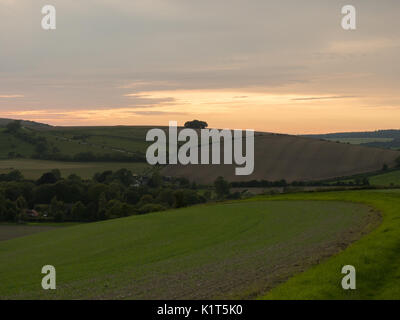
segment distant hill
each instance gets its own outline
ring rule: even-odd
[[[341,177],[381,170],[384,164],[390,167],[394,167],[400,152],[392,150],[340,143],[312,138],[279,134],[263,133],[258,132],[255,137],[255,172],[249,176],[235,176],[235,165],[191,165],[185,166],[175,165],[167,166],[161,170],[163,175],[170,176],[184,177],[202,183],[212,183],[220,174],[230,181],[239,181],[262,180],[277,181],[283,179],[289,182],[294,181],[317,180]],[[150,143],[145,141],[145,137],[148,130],[155,127],[145,126],[74,127],[54,127],[30,121],[24,121],[22,130],[28,137],[36,139],[23,139],[19,136],[7,132],[4,128],[0,128],[0,159],[12,159],[18,157],[65,161],[102,161],[106,162],[121,161],[129,162],[133,161],[145,162],[145,152]],[[40,146],[44,141],[47,147],[46,153],[38,152]],[[0,126],[8,123],[11,119],[0,119]],[[391,141],[396,139],[385,137]]]
[[[390,129],[392,130],[382,130],[367,132],[345,132],[325,134],[309,135],[302,135],[305,137],[335,141],[344,143],[357,144],[365,146],[389,149],[395,149],[400,150],[400,130]]]
[[[33,121],[25,120],[21,120],[21,125],[25,127],[38,128],[50,128],[53,127],[47,124],[46,124]],[[0,127],[4,127],[9,123],[16,120],[17,119],[14,119],[0,118]]]
[[[374,171],[381,170],[384,164],[394,168],[397,159],[400,155],[399,151],[388,150],[334,142],[289,135],[267,134],[263,134],[255,136],[255,170],[251,176],[235,176],[235,165],[170,165],[165,168],[162,173],[167,176],[176,176],[185,177],[200,183],[212,183],[218,176],[222,176],[229,181],[241,181],[262,180],[277,181],[283,179],[289,182],[298,181],[320,180],[347,176]]]
[[[19,135],[12,134],[6,130],[5,125],[14,120],[2,119],[2,126],[0,123],[0,159],[25,158],[29,158],[66,161],[87,161],[92,160],[108,162],[117,161],[131,161],[135,157],[137,162],[138,157],[142,158],[141,162],[145,162],[144,154],[149,143],[145,141],[146,132],[151,127],[136,127],[120,126],[98,127],[58,127],[27,121],[22,122],[23,127]],[[42,150],[38,153],[38,144],[46,144],[46,153]]]
[[[316,138],[321,139],[348,138],[383,138],[400,139],[400,130],[392,129],[390,130],[379,130],[375,131],[357,132],[344,132],[324,134],[320,134],[302,135],[304,137]]]

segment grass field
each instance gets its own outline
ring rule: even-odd
[[[29,133],[34,133],[38,136],[46,138],[51,147],[57,147],[60,153],[66,155],[73,156],[79,153],[90,152],[97,155],[110,154],[130,153],[145,152],[149,143],[145,141],[145,137],[146,133],[150,127],[110,126],[112,127],[53,127],[36,130],[32,128],[23,128],[22,130]],[[35,146],[15,137],[11,134],[7,132],[5,128],[0,128],[0,144],[2,147],[0,151],[0,159],[7,159],[10,152],[19,154],[26,158],[32,157],[35,152]]]
[[[110,150],[114,149],[121,150],[128,152],[140,152],[145,153],[146,149],[149,144],[145,139],[146,133],[152,127],[138,126],[112,126],[108,127],[56,127],[43,132],[49,136],[67,138],[67,141],[58,139],[59,141],[63,141],[68,144],[76,144],[84,142],[87,147],[101,148],[105,147],[105,150]],[[76,140],[71,140],[75,137]]]
[[[31,156],[34,152],[34,146],[21,140],[16,138],[12,135],[5,132],[5,129],[1,128],[0,129],[0,159],[4,159],[8,158],[8,154],[11,152],[16,152],[14,153],[24,155],[28,156]]]
[[[400,170],[396,170],[391,172],[385,173],[379,175],[373,176],[370,178],[370,182],[372,185],[381,186],[400,186]]]
[[[137,174],[142,173],[145,169],[149,167],[146,163],[135,163],[131,162],[127,163],[119,162],[67,162],[51,161],[27,159],[15,159],[11,160],[0,160],[0,173],[7,173],[13,170],[17,169],[21,171],[25,178],[30,179],[37,179],[45,172],[47,172],[53,169],[59,169],[64,178],[73,173],[78,175],[83,178],[92,178],[95,173],[110,170],[115,171],[122,168],[128,169]]]
[[[376,219],[376,214],[367,206],[352,203],[325,201],[267,201],[263,200],[198,206],[189,208],[69,227],[36,234],[26,237],[0,242],[0,299],[20,298],[25,299],[49,298],[60,299],[72,298],[155,299],[253,298],[298,272],[334,253],[339,251],[356,238]],[[57,272],[57,290],[49,292],[41,289],[41,267],[47,264],[55,265]]]
[[[383,222],[379,227],[352,245],[343,252],[314,267],[303,273],[294,276],[290,280],[274,289],[262,298],[267,299],[400,299],[400,265],[399,261],[400,227],[400,203],[399,190],[375,190],[370,191],[358,191],[346,192],[285,195],[274,197],[275,200],[304,200],[349,201],[363,203],[374,207],[383,213]],[[344,291],[340,284],[342,279],[341,268],[345,265],[353,265],[357,272],[357,290]],[[260,201],[262,197],[253,199]]]

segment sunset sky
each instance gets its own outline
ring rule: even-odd
[[[400,129],[400,0],[352,0],[342,1],[328,0],[250,0],[81,0],[0,0],[0,117],[32,120],[57,125],[167,125],[172,119],[181,124],[188,120],[198,119],[207,121],[211,127],[251,129],[295,134],[386,129]],[[41,7],[49,3],[57,8],[57,31],[44,31],[41,27]],[[341,26],[341,7],[349,3],[357,8],[357,31],[344,31]]]

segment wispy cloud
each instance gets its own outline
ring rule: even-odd
[[[131,113],[144,116],[164,115],[186,115],[189,113],[183,112],[175,112],[157,111],[132,111]]]
[[[25,95],[15,94],[8,94],[6,95],[0,95],[0,98],[6,99],[15,98],[23,98],[24,96]]]
[[[295,101],[301,101],[318,100],[329,100],[342,99],[357,98],[357,96],[329,96],[325,97],[321,96],[322,97],[312,97],[294,98],[290,100]]]

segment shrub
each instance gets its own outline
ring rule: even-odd
[[[155,204],[149,203],[144,205],[139,208],[139,212],[140,214],[144,214],[152,212],[163,211],[166,209],[165,207],[159,204]]]

